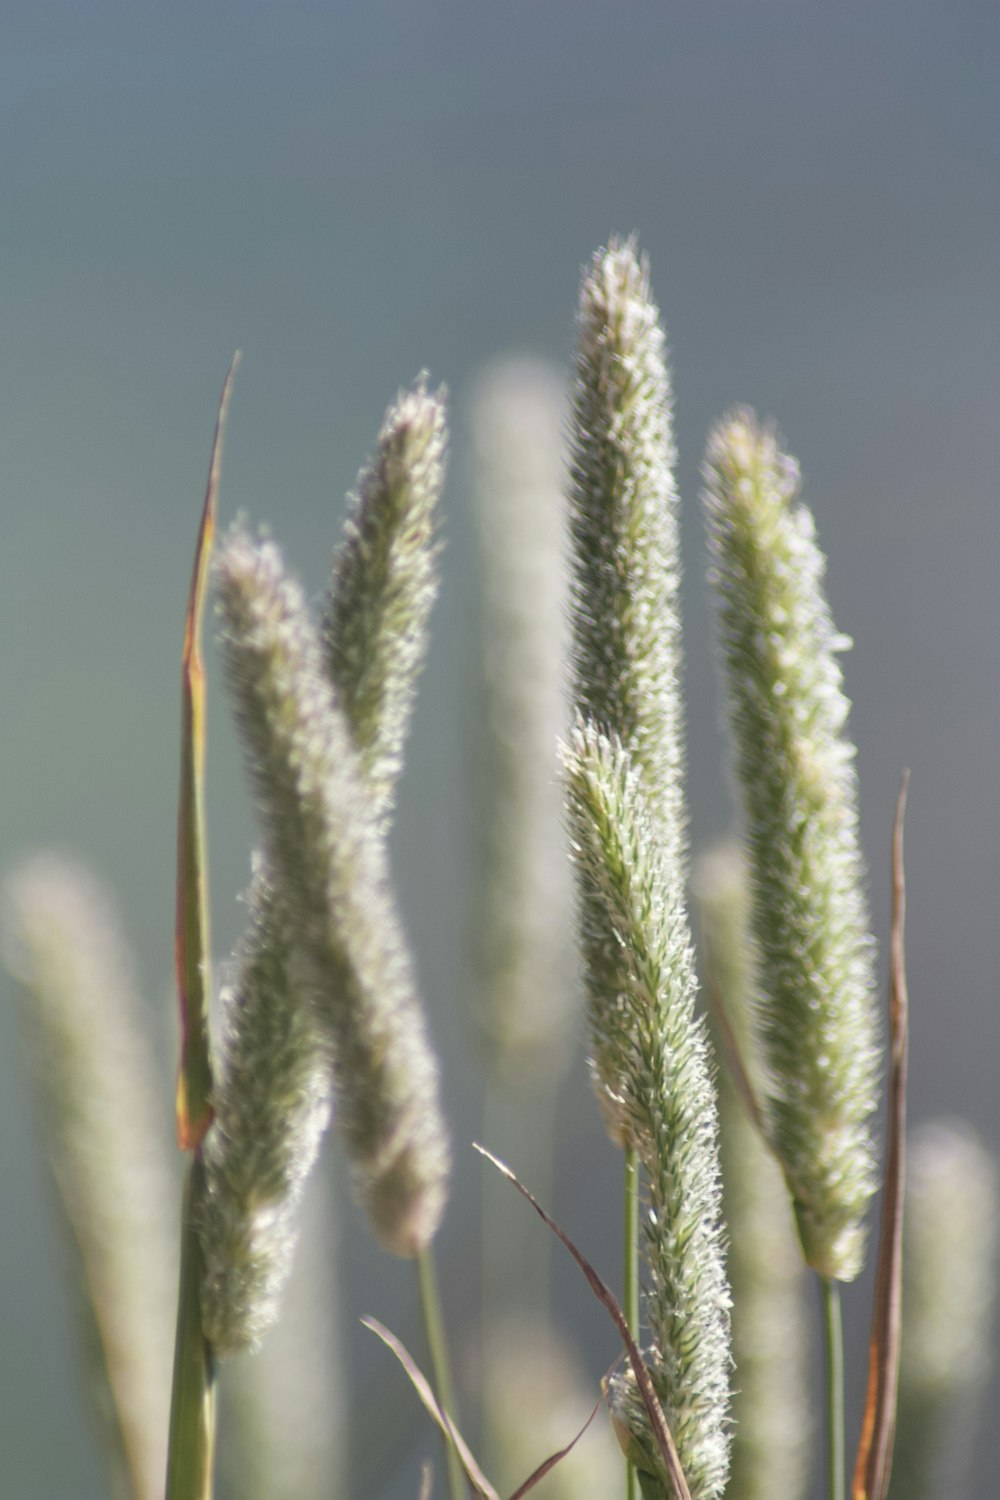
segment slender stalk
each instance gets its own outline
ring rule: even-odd
[[[839,1283],[834,1279],[820,1277],[823,1305],[825,1352],[825,1374],[827,1409],[828,1500],[844,1500],[845,1471],[844,1466],[844,1403],[842,1318]]]
[[[417,1269],[421,1306],[429,1349],[437,1398],[447,1416],[456,1419],[456,1405],[432,1248],[430,1243],[421,1249],[415,1257]],[[466,1487],[462,1469],[453,1444],[446,1441],[445,1450],[451,1500],[464,1500]]]
[[[624,1245],[623,1304],[628,1327],[634,1339],[639,1343],[639,1266],[638,1165],[635,1148],[630,1146],[624,1152]],[[634,1462],[626,1459],[626,1500],[637,1500],[637,1476]]]
[[[185,1184],[182,1225],[180,1283],[171,1408],[165,1500],[212,1500],[215,1432],[215,1363],[202,1330],[200,1304],[201,1254],[194,1213],[203,1184],[203,1170],[200,1155],[193,1156]]]

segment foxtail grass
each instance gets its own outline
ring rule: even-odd
[[[65,1247],[72,1260],[76,1311],[88,1360],[88,1383],[101,1438],[112,1468],[115,1496],[128,1500],[154,1500],[162,1494],[169,1388],[175,1258],[172,1222],[167,1210],[173,1190],[168,1141],[155,1105],[166,1098],[134,986],[133,966],[108,897],[93,876],[79,865],[56,855],[37,855],[13,870],[3,888],[3,956],[18,983],[20,1019],[35,1082],[41,1132],[52,1172]]]
[[[824,565],[811,515],[799,498],[799,467],[748,411],[739,411],[715,428],[707,450],[705,503],[737,773],[745,813],[754,938],[759,956],[757,1027],[767,1078],[766,1115],[770,1139],[786,1174],[806,1261],[826,1280],[852,1281],[862,1266],[865,1241],[864,1216],[878,1183],[872,1121],[877,1108],[880,1043],[874,996],[873,956],[857,830],[857,792],[853,747],[843,734],[848,712],[837,656],[849,643],[834,626],[822,589]]]
[[[910,1146],[903,1262],[903,1324],[896,1443],[889,1500],[922,1500],[945,1494],[958,1500],[967,1490],[971,1446],[986,1384],[995,1358],[992,1336],[1000,1242],[1000,1175],[996,1162],[969,1126],[959,1120],[939,1120],[917,1127]]]
[[[646,1199],[641,1217],[643,1255],[648,1281],[645,1309],[653,1341],[644,1354],[694,1500],[714,1500],[723,1493],[728,1472],[729,1296],[725,1277],[717,1137],[718,1123],[704,1023],[695,1013],[696,980],[681,879],[650,835],[654,817],[645,798],[645,783],[622,744],[584,725],[572,737],[565,753],[569,823],[580,888],[580,923],[587,984],[593,996],[613,997],[617,1012],[613,1036],[618,1118],[642,1168]],[[649,1500],[672,1492],[654,1446],[647,1416],[631,1380],[612,1382],[611,1408]]]
[[[703,973],[712,1033],[720,1059],[717,1071],[724,1215],[728,1242],[727,1269],[732,1298],[733,1430],[730,1478],[726,1490],[727,1500],[803,1500],[806,1491],[812,1418],[809,1396],[809,1347],[803,1264],[781,1169],[766,1145],[730,1068],[720,1028],[728,1026],[757,1093],[761,1092],[761,1072],[752,1036],[754,968],[749,926],[750,896],[745,863],[737,844],[730,842],[705,852],[695,862],[692,886],[699,919]]]

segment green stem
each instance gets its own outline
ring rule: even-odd
[[[201,1254],[195,1223],[194,1210],[203,1187],[203,1167],[197,1152],[191,1162],[184,1190],[181,1237],[181,1262],[165,1500],[212,1500],[215,1429],[215,1363],[202,1331],[200,1304]]]
[[[428,1245],[416,1258],[421,1304],[427,1339],[430,1353],[437,1398],[446,1415],[456,1420],[456,1407],[432,1248]],[[451,1500],[464,1500],[465,1494],[464,1474],[453,1443],[445,1441],[445,1450]]]
[[[824,1323],[827,1421],[828,1500],[844,1500],[844,1410],[842,1321],[839,1282],[821,1277]]]
[[[639,1342],[639,1254],[638,1237],[639,1217],[638,1164],[634,1148],[628,1146],[625,1150],[624,1193],[624,1241],[623,1308],[630,1333]],[[634,1464],[626,1460],[626,1500],[637,1500],[637,1478]]]

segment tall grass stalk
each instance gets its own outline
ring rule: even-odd
[[[819,1277],[823,1311],[825,1362],[827,1485],[828,1500],[844,1500],[845,1489],[844,1363],[841,1301],[839,1285],[834,1279]]]
[[[576,711],[603,733],[620,739],[642,779],[652,822],[651,833],[669,870],[680,870],[686,841],[683,812],[681,722],[678,677],[679,633],[678,591],[679,569],[670,388],[659,312],[651,297],[648,269],[632,242],[615,241],[596,254],[583,277],[580,293],[570,468],[575,688]],[[623,1119],[619,1029],[628,1022],[614,993],[592,972],[588,986],[592,1073],[609,1134],[627,1152],[634,1148]],[[635,1163],[625,1160],[625,1304],[633,1335],[638,1337]]]
[[[702,968],[712,1034],[719,1054],[718,1080],[723,1198],[728,1241],[727,1268],[733,1300],[733,1445],[727,1500],[805,1500],[812,1421],[809,1396],[808,1321],[804,1292],[805,1270],[781,1169],[768,1148],[732,1074],[722,1029],[727,1026],[746,1066],[754,1093],[761,1094],[760,1063],[752,1036],[754,966],[749,924],[750,895],[745,861],[735,841],[709,849],[696,860],[692,885],[700,921]]]

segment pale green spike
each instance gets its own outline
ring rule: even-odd
[[[568,569],[564,558],[566,506],[562,493],[564,398],[561,382],[546,364],[523,357],[510,357],[491,364],[478,381],[471,413],[481,596],[479,619],[484,681],[484,786],[477,799],[485,845],[486,885],[482,901],[483,1002],[480,1015],[493,1060],[508,1086],[550,1089],[553,1069],[565,1066],[576,999],[573,984],[572,879],[564,848],[556,743],[568,722]]]
[[[707,446],[705,499],[738,778],[742,793],[753,895],[752,924],[759,956],[759,1033],[768,1081],[767,1125],[790,1187],[806,1261],[825,1278],[852,1280],[864,1258],[864,1217],[878,1182],[871,1122],[878,1105],[879,1033],[874,992],[873,956],[857,831],[857,794],[853,748],[843,734],[848,708],[835,655],[849,643],[836,633],[822,589],[824,559],[815,542],[812,516],[798,498],[799,469],[749,411],[738,411],[716,427]]]
[[[295,1209],[329,1118],[330,1060],[296,971],[295,938],[262,855],[250,894],[250,926],[237,958],[233,983],[222,996],[223,1044],[215,1096],[215,1123],[206,1143],[207,1196],[199,1215],[207,1267],[202,1291],[206,1329],[218,1355],[257,1344],[275,1319],[295,1240]],[[388,409],[373,462],[360,476],[353,515],[337,558],[324,621],[327,667],[347,717],[373,813],[387,829],[417,677],[426,652],[427,621],[436,592],[434,522],[443,476],[445,436],[442,396],[429,396],[422,382]]]
[[[293,985],[294,961],[288,920],[276,920],[278,905],[263,868],[259,868],[249,895],[250,925],[236,958],[233,982],[221,995],[224,1026],[214,1122],[204,1145],[206,1192],[198,1212],[203,1257],[202,1312],[205,1333],[220,1358],[256,1346],[277,1317],[278,1298],[287,1275],[296,1238],[296,1211],[330,1117],[330,1067],[313,1017]]]
[[[723,1202],[728,1243],[727,1267],[733,1302],[733,1434],[731,1472],[725,1500],[802,1500],[807,1488],[810,1431],[808,1318],[805,1305],[804,1268],[781,1169],[765,1144],[734,1079],[722,1046],[719,1053],[718,1084]],[[752,1084],[760,1090],[760,1073],[752,1038],[753,954],[749,928],[749,891],[745,863],[737,846],[732,842],[709,851],[696,860],[693,883],[702,932],[703,973],[711,1004],[721,1004]]]
[[[642,1248],[648,1275],[645,1314],[654,1342],[645,1355],[694,1500],[715,1500],[724,1490],[728,1470],[729,1296],[725,1276],[718,1159],[717,1112],[703,1021],[695,1015],[696,980],[681,879],[658,847],[643,778],[621,743],[587,724],[574,731],[565,753],[569,825],[580,893],[582,943],[591,1010],[604,1013],[602,1042],[609,1074],[618,1080],[617,1108],[627,1143],[634,1148],[643,1169],[647,1199],[642,1219]],[[664,1495],[670,1490],[654,1448],[645,1409],[631,1381],[612,1382],[612,1409],[641,1449],[636,1468],[658,1476]]]
[[[971,1444],[994,1360],[991,1338],[1000,1258],[1000,1172],[996,1161],[965,1122],[941,1119],[917,1128],[911,1141],[906,1189],[903,1267],[903,1320],[897,1426],[889,1500],[924,1500],[945,1495],[955,1500],[965,1492]]]
[[[390,811],[403,760],[403,748],[411,717],[415,684],[426,655],[428,618],[437,592],[435,527],[437,506],[444,479],[446,436],[443,390],[430,396],[422,379],[412,391],[401,394],[386,414],[373,461],[360,473],[343,544],[334,558],[332,581],[322,624],[328,672],[349,725],[367,785],[379,815]]]
[[[626,744],[644,780],[650,807],[658,815],[666,858],[681,858],[685,842],[679,685],[679,554],[670,389],[660,315],[650,293],[648,264],[638,256],[634,242],[615,240],[596,254],[583,279],[579,304],[575,386],[571,424],[570,490],[573,554],[575,697],[579,712]]]
[[[3,890],[3,956],[18,982],[21,1018],[33,1068],[42,1136],[53,1172],[67,1250],[73,1259],[73,1284],[88,1363],[89,1390],[112,1465],[115,1500],[157,1500],[163,1493],[172,1345],[172,1304],[177,1281],[173,1218],[172,1144],[162,1128],[167,1100],[134,989],[133,966],[107,895],[89,872],[60,857],[39,854],[16,868]]]
[[[444,1209],[449,1152],[438,1100],[437,1067],[428,1044],[410,962],[390,891],[385,848],[348,726],[327,682],[320,644],[298,585],[285,575],[276,546],[266,540],[257,546],[239,527],[231,533],[216,566],[227,672],[263,828],[268,869],[284,911],[295,953],[295,978],[305,988],[318,1023],[330,1038],[334,1069],[337,1123],[353,1166],[356,1190],[383,1245],[401,1255],[416,1255],[430,1242]]]

